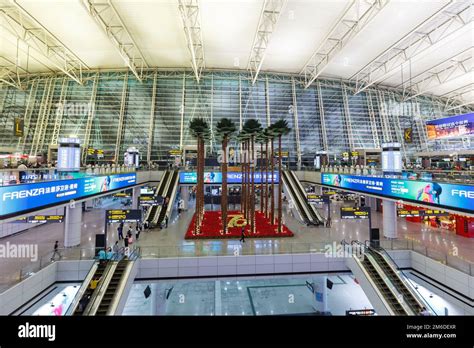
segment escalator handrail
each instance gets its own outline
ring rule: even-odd
[[[382,257],[387,256],[387,259],[391,262],[386,262],[393,270],[398,277],[407,288],[409,292],[413,295],[415,299],[419,304],[420,306],[425,307],[430,309],[434,315],[437,315],[435,311],[429,303],[424,297],[418,290],[411,280],[405,273],[397,264],[395,261],[384,248],[379,246],[378,248],[373,248],[376,252],[380,249],[383,253],[383,256],[381,252],[380,254]],[[403,276],[401,278],[397,272],[398,270]],[[412,291],[415,290],[416,294]]]
[[[368,260],[374,268],[377,273],[387,287],[387,288],[394,297],[399,303],[402,307],[407,315],[408,315],[407,307],[409,307],[406,301],[400,301],[400,298],[404,299],[403,298],[403,294],[400,293],[396,287],[388,278],[388,277],[383,270],[379,265],[372,255],[368,254],[370,253],[366,253],[365,252],[364,257],[368,259]]]
[[[168,215],[168,211],[172,211],[173,207],[174,199],[178,185],[179,175],[179,171],[175,170],[170,180],[170,184],[167,191],[166,196],[170,198],[169,202],[164,214],[163,218]],[[160,217],[159,216],[158,221],[161,225],[162,219],[160,222]]]
[[[95,289],[91,298],[82,315],[90,316],[95,314],[109,285],[115,271],[117,267],[119,261],[108,261],[107,265],[101,280],[98,285],[96,289]]]
[[[293,197],[291,197],[297,206],[297,208],[302,219],[304,223],[309,224],[307,223],[312,223],[309,217],[301,204],[301,203],[297,197],[298,197],[297,193],[295,192],[287,175],[286,171],[282,171],[282,175],[283,177],[282,179],[286,184],[289,194]]]
[[[313,213],[310,206],[309,205],[306,198],[301,191],[299,186],[297,185],[299,184],[295,179],[292,174],[292,172],[288,170],[289,171],[282,171],[285,173],[288,183],[291,187],[291,188],[294,192],[299,203],[304,210],[306,215],[307,215],[309,222],[314,224],[315,223]]]
[[[98,268],[98,262],[94,262],[91,267],[76,295],[67,310],[65,314],[67,316],[73,315],[77,309],[77,308],[79,304],[89,287],[90,283],[96,272]]]
[[[107,308],[106,315],[114,314],[116,312],[120,299],[123,295],[124,290],[131,273],[133,265],[134,265],[134,261],[130,260],[122,260],[127,263],[120,278],[119,283],[116,290],[113,295],[111,302]],[[102,305],[103,299],[102,298],[97,308],[97,311]],[[105,293],[107,293],[108,287]]]
[[[162,187],[168,176],[166,175],[170,172],[167,170],[166,170],[163,175],[155,193],[154,197],[156,198],[159,197],[161,191],[160,191]],[[155,206],[152,206],[149,210],[148,208],[147,214],[144,220],[150,222],[150,215],[153,211]]]
[[[162,194],[165,193],[164,199],[166,199],[170,184],[172,180],[174,175],[174,170],[173,172],[169,171],[170,175],[169,174],[165,184],[164,189]],[[159,217],[163,208],[163,205],[159,205],[161,206],[158,206],[153,217],[152,218],[152,223],[157,224],[158,222]]]
[[[318,222],[316,223],[322,224],[323,222],[318,215],[319,215],[316,209],[313,205],[308,203],[307,198],[306,192],[300,181],[297,177],[295,173],[293,171],[289,170],[288,172],[296,186],[299,193],[305,204],[310,212],[312,218],[314,223]]]

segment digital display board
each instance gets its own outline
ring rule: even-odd
[[[106,210],[106,219],[107,223],[133,222],[137,222],[141,221],[142,216],[142,211],[138,209],[134,210]]]
[[[341,219],[368,219],[370,215],[370,208],[366,207],[341,207]]]
[[[64,215],[33,215],[35,216],[30,216],[27,218],[27,222],[32,223],[51,222],[58,223],[62,223],[64,219]]]
[[[471,213],[474,211],[474,186],[470,185],[464,185],[441,183],[430,181],[421,181],[387,178],[371,177],[352,175],[322,173],[322,184],[337,187],[398,199],[403,199],[408,201],[419,202],[430,205],[452,208]]]
[[[80,199],[89,196],[128,187],[136,184],[136,173],[125,173],[106,176],[99,176],[57,181],[24,184],[0,187],[0,217],[8,216],[17,213],[55,204],[67,202],[74,199]]]
[[[474,135],[474,113],[469,113],[467,114],[460,115],[433,120],[431,120],[426,122],[426,127],[428,138],[429,140],[460,137]]]
[[[307,201],[310,203],[325,203],[329,202],[329,196],[327,195],[319,195],[312,193],[308,193],[307,196]]]
[[[222,172],[204,172],[204,183],[209,184],[222,184]],[[180,184],[197,184],[197,172],[180,172]],[[242,183],[242,172],[227,172],[227,182],[230,184],[238,184]],[[262,176],[260,172],[254,172],[254,179],[256,184],[260,184],[262,181]],[[273,179],[275,184],[279,182],[279,177],[278,172],[274,172]],[[271,178],[271,174],[262,173],[264,179],[267,174],[270,182]]]
[[[421,210],[414,210],[398,209],[397,212],[398,217],[418,217],[422,215]]]
[[[150,195],[141,195],[139,199],[139,204],[142,206],[151,206],[162,205],[164,200],[163,201],[163,197],[159,196],[158,197]]]

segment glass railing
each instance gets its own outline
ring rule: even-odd
[[[146,246],[138,244],[134,247],[139,247],[140,257],[144,259],[157,258],[178,258],[212,256],[269,255],[315,253],[325,253],[339,247],[339,241],[329,241],[309,243],[282,240],[276,241],[259,241],[255,243],[242,244],[236,240],[230,241],[224,243],[220,241],[210,241],[188,242],[178,245],[158,245]],[[420,243],[408,240],[381,240],[380,245],[386,250],[411,250],[421,254],[474,277],[474,264],[460,256],[451,255],[446,252],[430,249]],[[29,277],[52,263],[51,252],[17,271],[0,275],[0,287],[4,288],[6,284],[10,286]],[[96,248],[70,248],[60,250],[61,258],[56,258],[56,261],[79,260],[93,260],[96,256]]]

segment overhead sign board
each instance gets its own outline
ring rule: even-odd
[[[141,221],[141,219],[142,211],[138,209],[134,210],[106,210],[106,219],[107,223],[133,222],[137,222]]]
[[[366,207],[341,207],[341,219],[368,219],[370,214],[370,208]]]
[[[311,193],[308,193],[307,196],[307,201],[310,203],[315,203],[319,204],[321,203],[325,203],[329,202],[329,196],[327,195],[319,195]]]
[[[147,195],[141,195],[139,199],[139,204],[142,206],[153,206],[162,205],[164,200],[163,201],[163,197],[159,196]]]

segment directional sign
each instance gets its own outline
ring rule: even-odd
[[[162,205],[163,203],[163,197],[159,196],[160,197],[149,195],[141,195],[139,199],[139,204],[142,206],[153,206]]]
[[[27,218],[27,222],[32,223],[50,222],[57,223],[62,223],[64,219],[64,215],[33,215],[35,216],[30,216]]]
[[[423,210],[422,216],[429,217],[439,217],[448,216],[451,215],[447,212],[440,210]]]
[[[370,214],[370,208],[368,207],[341,207],[341,219],[368,219]]]
[[[329,196],[327,195],[319,195],[311,193],[308,193],[307,195],[307,199],[308,203],[327,203],[329,200]]]
[[[136,222],[141,221],[142,216],[141,218],[142,213],[141,210],[106,210],[106,219],[107,223],[131,222]]]
[[[414,210],[398,209],[397,212],[398,217],[418,217],[422,215],[422,211],[420,210]]]

